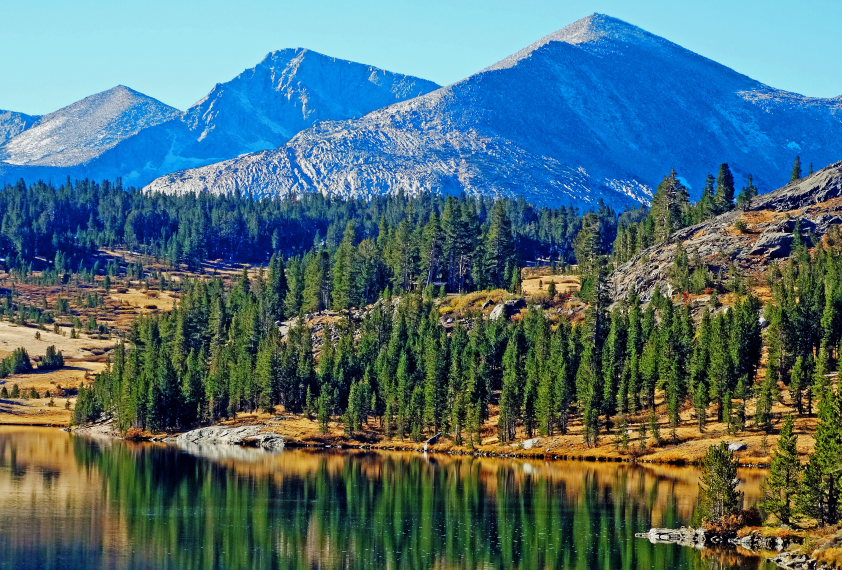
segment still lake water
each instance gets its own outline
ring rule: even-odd
[[[0,568],[84,570],[103,568],[183,569],[364,568],[378,569],[477,568],[647,569],[771,569],[766,563],[731,552],[706,553],[672,545],[654,545],[633,535],[654,526],[677,526],[689,522],[696,496],[698,473],[695,469],[582,462],[556,462],[371,453],[335,453],[292,450],[273,455],[245,448],[177,450],[160,445],[89,440],[54,429],[0,427]],[[763,472],[741,471],[747,498],[756,500]]]

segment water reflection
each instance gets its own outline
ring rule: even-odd
[[[203,452],[203,457],[157,445],[91,441],[54,430],[0,428],[0,568],[128,568],[229,569],[252,568],[509,568],[624,569],[767,568],[758,560],[662,545],[655,546],[632,535],[653,525],[673,526],[688,522],[695,498],[698,473],[694,469],[587,463],[560,463],[390,454],[289,451],[277,455]],[[757,497],[762,474],[746,470],[744,487],[748,497]]]

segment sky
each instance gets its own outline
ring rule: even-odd
[[[837,27],[842,18],[842,3],[838,0],[712,0],[694,2],[667,0],[301,0],[291,2],[284,0],[0,0],[0,54],[0,108],[34,114],[45,113],[121,83],[183,110],[203,97],[216,83],[224,82],[260,61],[270,50],[300,47],[448,84],[474,73],[567,24],[595,12],[607,13],[655,33],[774,87],[818,97],[842,96],[842,40]]]

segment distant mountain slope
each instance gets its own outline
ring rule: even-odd
[[[180,111],[122,85],[83,99],[59,110],[39,118],[32,126],[13,137],[0,147],[0,160],[12,165],[61,167],[74,166],[88,161],[142,130],[179,115]]]
[[[30,127],[37,121],[38,117],[11,111],[0,110],[0,145],[19,134]]]
[[[617,207],[649,202],[651,191],[670,168],[676,168],[698,197],[706,174],[727,160],[739,179],[751,172],[762,188],[775,187],[785,179],[796,153],[822,166],[842,155],[842,100],[813,99],[776,90],[672,43],[612,17],[596,14],[568,26],[467,79],[428,94],[372,112],[361,119],[323,123],[302,132],[283,147],[161,177],[147,187],[153,192],[245,192],[282,196],[302,192],[317,192],[346,197],[401,191],[521,196],[535,203],[592,207],[600,198]]]
[[[611,277],[616,300],[626,299],[633,288],[645,300],[650,299],[657,285],[665,293],[670,293],[669,276],[680,243],[691,258],[698,256],[712,272],[726,271],[732,262],[744,270],[761,270],[773,261],[788,257],[791,252],[795,225],[800,219],[803,233],[823,236],[832,226],[842,224],[842,162],[838,162],[812,175],[769,193],[756,197],[744,211],[734,210],[693,226],[677,231],[664,243],[648,248],[616,269]]]
[[[36,161],[30,156],[37,147],[30,141],[40,141],[45,128],[39,125],[0,148],[0,159],[12,164],[73,167],[67,170],[4,167],[6,178],[32,177],[63,178],[68,175],[76,177],[109,178],[122,177],[126,184],[144,184],[156,177],[174,170],[208,164],[258,150],[278,147],[298,132],[322,120],[359,117],[375,109],[429,92],[439,86],[428,81],[330,57],[306,49],[287,49],[270,53],[256,66],[246,70],[230,81],[215,86],[207,96],[183,113],[172,111],[164,121],[157,121],[100,151],[80,155],[73,144]],[[92,133],[109,133],[110,126],[93,123],[87,113],[77,118]],[[50,130],[52,146],[61,148],[68,140],[59,127]],[[21,160],[21,148],[28,149],[27,160]],[[71,113],[61,110],[62,118]],[[53,119],[49,124],[62,126]],[[0,164],[0,178],[4,169]]]

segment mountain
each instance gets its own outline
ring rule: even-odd
[[[691,259],[698,257],[712,274],[726,274],[732,263],[747,273],[763,272],[772,262],[789,257],[792,248],[796,223],[801,222],[802,235],[813,235],[818,240],[832,227],[842,224],[842,162],[838,162],[807,177],[769,193],[758,196],[743,210],[734,210],[676,232],[665,242],[646,249],[616,269],[611,278],[616,300],[626,299],[633,288],[644,301],[650,299],[657,285],[666,293],[672,293],[668,278],[680,243]]]
[[[739,181],[751,172],[761,188],[774,188],[787,178],[795,154],[822,166],[842,156],[842,99],[815,99],[774,89],[670,42],[610,16],[594,14],[542,39],[494,65],[452,85],[373,112],[359,119],[321,123],[300,133],[282,147],[159,178],[146,187],[151,191],[178,193],[248,191],[256,195],[286,195],[313,191],[342,197],[375,195],[387,192],[436,192],[521,197],[538,204],[594,207],[600,198],[619,208],[648,202],[657,183],[674,167],[698,197],[706,175],[727,160]]]
[[[178,115],[179,111],[141,93],[121,85],[111,89],[85,98],[59,110],[39,118],[29,127],[7,141],[0,148],[0,160],[11,165],[61,167],[75,166],[90,160],[142,130]]]
[[[62,179],[66,176],[100,178],[122,177],[125,184],[144,184],[160,175],[180,169],[213,163],[249,152],[280,146],[301,130],[323,120],[360,117],[375,109],[429,92],[439,86],[428,81],[330,57],[306,49],[287,49],[270,53],[256,66],[246,70],[230,81],[215,86],[207,96],[183,113],[173,111],[162,121],[157,121],[99,152],[59,163],[54,160],[36,162],[16,160],[16,151],[28,137],[37,140],[34,130],[43,128],[39,125],[0,148],[0,159],[13,164],[69,166],[69,170],[7,170],[6,177],[45,177]],[[91,132],[108,132],[109,125],[92,125]],[[67,155],[77,145],[72,145],[64,151]],[[79,120],[88,121],[87,115],[80,115]],[[58,140],[56,145],[60,146],[66,141]]]
[[[37,121],[38,117],[11,111],[0,110],[0,145],[11,139],[30,127]]]

